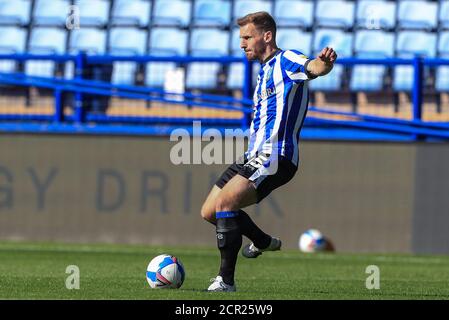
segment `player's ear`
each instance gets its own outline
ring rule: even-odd
[[[273,38],[273,35],[272,31],[266,31],[264,34],[264,41],[267,43],[271,42]]]

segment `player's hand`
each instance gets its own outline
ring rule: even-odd
[[[337,55],[335,51],[331,48],[327,47],[325,47],[320,53],[317,58],[327,64],[332,64],[336,61],[337,57]]]

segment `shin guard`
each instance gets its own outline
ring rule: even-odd
[[[217,245],[221,255],[220,275],[222,276],[225,283],[230,285],[234,285],[234,274],[238,253],[242,244],[242,237],[237,218],[238,212],[217,212],[216,216],[217,218],[216,230],[217,234]]]

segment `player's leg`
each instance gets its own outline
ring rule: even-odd
[[[259,202],[270,194],[274,190],[290,181],[294,176],[297,170],[297,168],[288,160],[283,157],[279,157],[277,164],[276,172],[273,174],[265,175],[258,177],[255,181],[255,185],[257,189],[258,197],[258,202]],[[244,246],[241,254],[247,258],[256,258],[265,251],[273,251],[280,250],[282,243],[279,238],[272,238],[269,243],[266,242],[262,244],[254,242]]]
[[[216,218],[217,246],[220,252],[221,260],[219,274],[215,280],[208,289],[210,291],[235,291],[234,279],[235,267],[239,250],[242,244],[242,235],[238,220],[239,210],[244,207],[256,203],[257,199],[257,194],[253,183],[246,178],[240,175],[235,175],[223,188],[216,199],[216,208],[215,206]]]
[[[202,218],[211,223],[215,225],[216,223],[215,213],[216,201],[222,189],[239,171],[243,165],[236,161],[227,168],[218,179],[215,184],[212,188],[203,204],[201,210],[201,214]]]
[[[201,210],[201,214],[202,218],[211,223],[215,225],[216,223],[215,213],[216,201],[221,191],[221,188],[216,185],[214,185],[208,195],[202,206]]]
[[[216,224],[217,236],[217,244],[219,247],[222,258],[220,273],[208,290],[215,291],[234,291],[233,278],[238,252],[242,242],[241,237],[242,233],[255,243],[259,248],[267,248],[273,243],[273,238],[262,231],[241,208],[245,207],[260,201],[263,197],[257,194],[254,181],[249,180],[248,177],[254,174],[258,169],[252,166],[245,166],[246,160],[243,165],[235,163],[226,169],[210,192],[202,207],[201,213],[202,217],[213,224]],[[215,216],[218,212],[218,222]]]
[[[226,184],[244,168],[245,161],[242,163],[236,162],[229,166],[223,173],[212,188],[202,206],[201,213],[202,218],[214,225],[216,224],[215,211],[217,198]],[[257,226],[246,212],[242,210],[239,210],[238,221],[242,234],[251,240],[256,245],[260,248],[265,248],[268,244],[271,238],[270,236],[265,233]]]
[[[258,248],[267,248],[270,244],[272,238],[258,227],[247,213],[240,208],[237,218],[240,229],[242,234],[252,241],[253,244]],[[216,225],[216,219],[215,215],[216,201],[222,189],[215,185],[214,185],[202,206],[201,210],[201,214],[202,218],[214,225]]]
[[[257,196],[257,191],[255,187],[254,183],[247,178],[239,174],[237,174],[222,188],[217,197],[215,203],[215,208],[216,212],[221,211],[235,211],[248,206],[256,203],[258,199]]]

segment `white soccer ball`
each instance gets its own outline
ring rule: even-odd
[[[181,261],[176,257],[171,255],[165,254],[161,254],[152,259],[147,268],[146,278],[151,288],[172,288],[170,289],[180,288],[184,281],[185,277],[185,270],[183,265]]]
[[[309,229],[302,234],[299,239],[299,249],[303,252],[308,252],[306,253],[325,251],[326,249],[326,240],[323,235],[319,230],[315,229]]]

